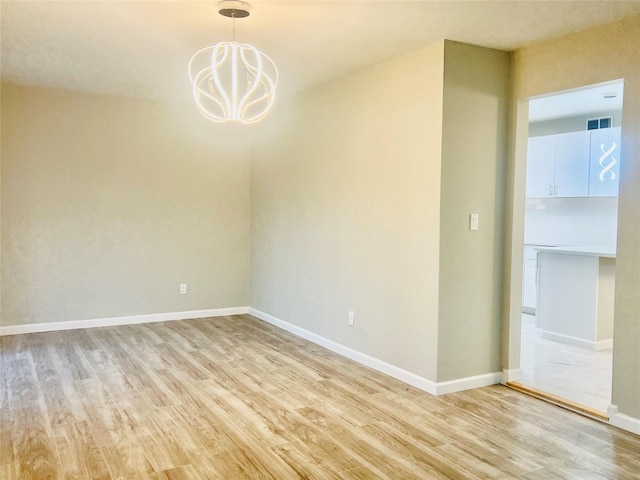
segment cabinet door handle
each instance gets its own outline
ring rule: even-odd
[[[549,185],[549,195],[552,196],[553,194],[553,185]]]
[[[554,195],[558,195],[558,187],[556,184],[554,187]]]

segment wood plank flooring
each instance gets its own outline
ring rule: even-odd
[[[371,370],[246,315],[238,316],[1,337],[0,375],[0,479],[317,479],[640,479],[640,437],[578,415],[498,385],[437,398]]]

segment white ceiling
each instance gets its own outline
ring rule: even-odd
[[[606,113],[620,111],[623,106],[623,81],[596,85],[573,91],[560,93],[530,100],[529,105],[529,122],[536,122],[565,117]]]
[[[415,49],[443,38],[510,51],[538,40],[588,28],[640,13],[640,1],[368,1],[254,0],[250,18],[236,20],[237,40],[252,43],[272,57],[280,71],[279,95],[289,94],[363,67]],[[63,88],[90,92],[180,100],[191,95],[186,67],[191,55],[200,48],[231,37],[231,20],[217,14],[216,2],[166,1],[2,1],[0,5],[1,25],[1,75],[4,82]]]

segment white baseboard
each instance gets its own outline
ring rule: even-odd
[[[591,341],[571,336],[548,331],[544,330],[541,337],[543,338],[561,343],[597,351],[613,348],[613,339],[609,339],[597,341]]]
[[[603,340],[597,341],[595,343],[595,350],[598,351],[610,349],[614,348],[613,347],[613,340],[612,338],[610,339]]]
[[[491,385],[500,384],[502,377],[502,372],[493,372],[491,373],[468,377],[442,382],[438,382],[436,385],[436,395],[442,395]]]
[[[227,308],[198,310],[164,313],[127,316],[93,319],[21,325],[0,326],[0,336],[44,332],[67,330],[122,325],[159,322],[197,318],[201,318],[245,314],[249,312],[249,307],[232,307]]]
[[[607,411],[609,419],[609,423],[614,426],[633,433],[640,436],[640,419],[636,418],[623,414],[619,413],[618,406],[612,404],[608,406]]]
[[[503,369],[502,375],[502,379],[501,383],[505,384],[509,382],[520,381],[523,379],[523,372],[521,368],[515,369]]]
[[[464,378],[443,382],[435,382],[411,372],[323,337],[315,333],[266,313],[250,307],[249,314],[257,318],[300,337],[368,367],[411,385],[433,395],[440,395],[500,383],[502,373],[498,372]]]

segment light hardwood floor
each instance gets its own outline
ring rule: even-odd
[[[339,479],[640,479],[640,438],[498,385],[437,398],[366,368],[244,314],[228,317],[2,337],[0,373],[0,479],[48,479]]]

